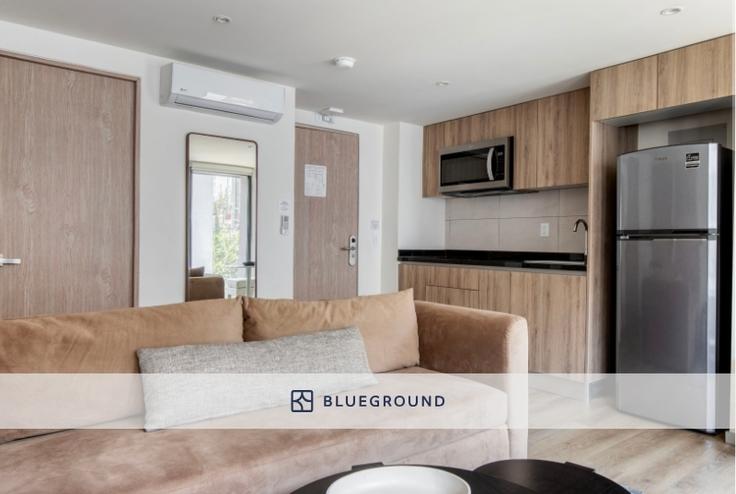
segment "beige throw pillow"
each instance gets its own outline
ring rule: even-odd
[[[384,372],[419,365],[418,329],[412,289],[396,293],[352,298],[340,300],[307,301],[258,299],[246,299],[244,341],[266,340],[308,332],[354,326],[360,330],[365,344],[370,366],[373,372]]]

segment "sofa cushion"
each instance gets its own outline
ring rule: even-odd
[[[242,342],[242,326],[243,316],[242,299],[223,299],[146,308],[138,308],[0,321],[0,373],[138,373],[138,364],[135,352],[138,348],[221,342]],[[142,402],[130,403],[125,399],[111,404],[95,419],[100,422],[122,418],[142,410]],[[46,433],[46,430],[20,429],[0,429],[0,443]]]
[[[406,290],[398,293],[359,297],[341,300],[313,301],[246,299],[246,318],[244,328],[244,341],[265,340],[307,332],[351,326],[359,327],[364,339],[371,369],[375,372],[385,372],[419,364],[418,330],[412,290]]]
[[[138,308],[0,321],[0,372],[25,373],[51,372],[56,373],[131,373],[138,372],[137,348],[185,345],[189,344],[238,342],[242,341],[243,308],[241,299],[221,299],[146,308]]]
[[[17,441],[4,445],[0,459],[0,491],[18,494],[46,491],[52,485],[57,494],[83,494],[100,492],[151,493],[191,493],[286,494],[301,486],[319,478],[348,469],[354,465],[376,462],[439,462],[465,467],[475,467],[490,461],[508,458],[508,432],[504,425],[506,405],[504,392],[490,390],[497,401],[498,414],[494,419],[500,426],[482,431],[470,429],[447,429],[277,430],[229,430],[225,429],[187,430],[173,429],[147,434],[139,430],[87,430],[69,431]],[[422,368],[410,368],[400,373],[428,373]],[[459,378],[436,373],[437,380]],[[476,399],[476,393],[469,393],[468,402]],[[474,383],[468,380],[469,391]]]
[[[286,405],[293,387],[292,375],[279,380],[274,374],[320,374],[310,388],[317,396],[336,393],[371,385],[377,382],[369,367],[362,338],[357,328],[337,329],[255,342],[139,349],[137,353],[143,377],[143,387],[145,407],[145,430],[153,430],[250,411]]]
[[[482,434],[484,440],[476,447],[482,451],[466,450],[451,462],[471,463],[468,457],[475,458],[474,465],[479,466],[490,461],[508,458],[507,430],[493,429],[483,431],[459,430],[179,430],[173,429],[150,434],[133,430],[90,430],[68,431],[6,444],[0,459],[0,494],[25,494],[51,492],[58,494],[88,494],[111,493],[146,494],[285,494],[322,477],[350,469],[354,465],[379,462],[398,463],[411,456],[414,462],[436,449]]]

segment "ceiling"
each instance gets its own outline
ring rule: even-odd
[[[404,121],[423,124],[486,110],[587,85],[588,71],[733,32],[734,7],[732,0],[471,0],[5,0],[0,0],[0,19],[59,32],[290,85],[297,88],[297,107],[312,110],[333,106],[343,108],[347,117],[379,122]],[[354,70],[338,69],[329,63],[333,57],[347,55],[359,59]],[[661,17],[660,10],[674,5],[686,7],[681,14]],[[226,26],[212,22],[213,15],[229,15],[233,21]],[[436,87],[438,79],[452,82],[448,87]]]

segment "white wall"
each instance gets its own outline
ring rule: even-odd
[[[392,292],[398,290],[398,267],[397,256],[398,252],[399,208],[399,175],[400,153],[400,129],[401,123],[397,122],[384,125],[384,157],[383,190],[384,197],[383,204],[383,217],[384,231],[382,249],[384,261],[382,267],[382,287],[384,292]]]
[[[382,293],[382,241],[385,225],[382,220],[383,202],[383,126],[348,118],[336,117],[333,124],[325,123],[318,119],[314,112],[296,109],[296,123],[354,133],[359,135],[359,224],[358,228],[359,250],[358,283],[358,293],[362,295]],[[293,170],[289,173],[293,176]]]
[[[439,198],[422,198],[422,171],[423,127],[402,122],[397,124],[399,157],[398,162],[398,249],[445,249],[445,199]]]
[[[670,131],[696,128],[720,124],[726,124],[727,130],[727,140],[726,145],[733,150],[733,112],[730,108],[698,114],[653,122],[638,125],[638,148],[643,149],[660,146],[668,145],[668,135]]]
[[[279,235],[279,200],[293,201],[294,124],[294,89],[287,90],[287,112],[276,125],[246,122],[240,120],[160,106],[158,100],[160,67],[170,61],[160,57],[0,21],[0,50],[35,56],[138,77],[141,81],[140,122],[139,217],[139,305],[151,305],[183,301],[184,291],[185,240],[185,136],[189,131],[255,140],[259,145],[258,184],[258,269],[259,297],[291,297],[293,293],[293,237]],[[377,286],[374,281],[366,286]],[[373,281],[369,275],[365,282]]]

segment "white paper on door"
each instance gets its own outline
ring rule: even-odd
[[[327,167],[322,165],[309,164],[305,164],[304,175],[304,195],[307,197],[326,197]]]

